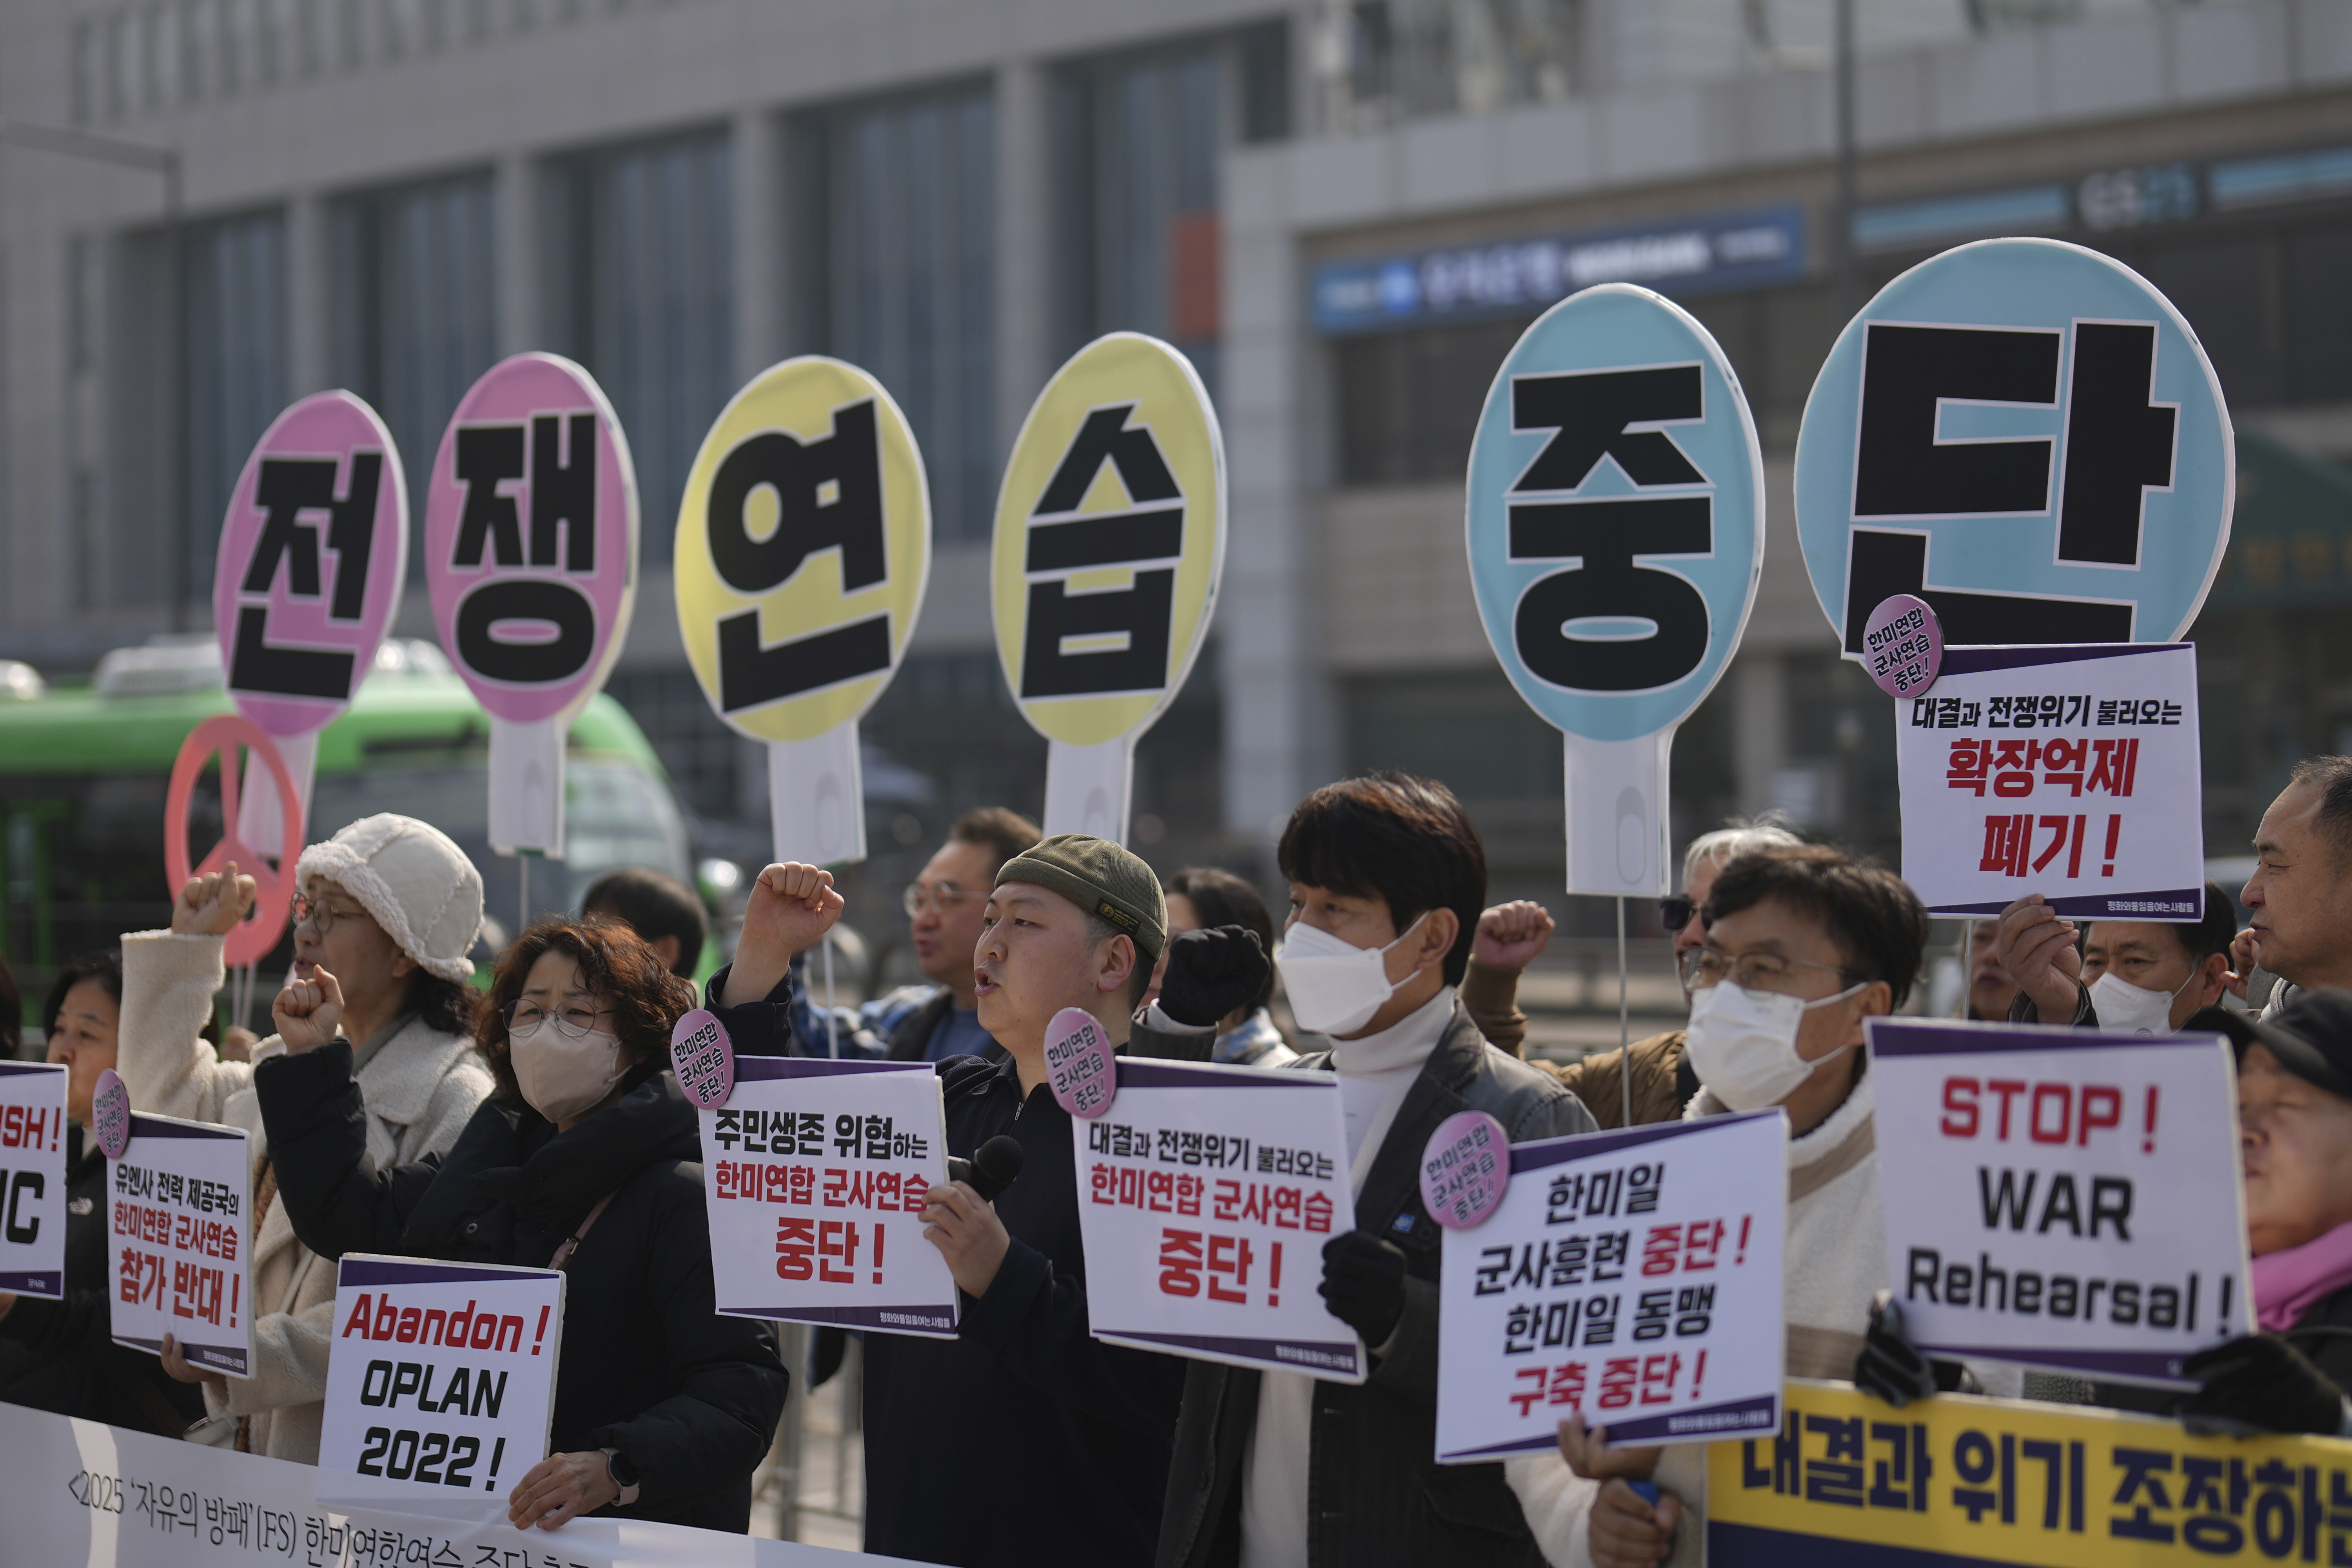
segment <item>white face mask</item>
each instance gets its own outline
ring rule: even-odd
[[[1758,1110],[1780,1102],[1822,1064],[1845,1052],[1847,1046],[1812,1061],[1801,1058],[1796,1040],[1806,1012],[1853,997],[1867,983],[1811,1003],[1778,993],[1748,990],[1727,981],[1695,993],[1685,1038],[1685,1049],[1698,1079],[1732,1110]]]
[[[559,1124],[582,1114],[604,1099],[623,1072],[617,1037],[608,1030],[595,1029],[576,1039],[566,1037],[560,1029],[543,1025],[528,1037],[509,1040],[509,1057],[523,1098],[550,1122]]]
[[[2176,998],[2196,977],[2194,973],[2171,993],[2140,987],[2120,978],[2115,971],[2108,970],[2088,987],[2101,1032],[2145,1036],[2165,1035],[2173,1032],[2169,1016]]]
[[[1427,911],[1388,946],[1361,949],[1301,920],[1287,928],[1274,958],[1295,1018],[1301,1028],[1334,1037],[1344,1037],[1362,1028],[1391,996],[1397,985],[1386,977],[1384,954],[1408,939],[1427,917]]]

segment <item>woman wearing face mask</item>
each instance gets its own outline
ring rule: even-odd
[[[48,1062],[67,1066],[66,1204],[65,1297],[55,1300],[0,1294],[0,1337],[13,1352],[0,1384],[0,1401],[175,1437],[205,1415],[204,1400],[194,1387],[172,1380],[153,1355],[111,1342],[107,1161],[94,1140],[86,1138],[98,1077],[116,1063],[122,978],[120,954],[110,951],[66,966],[53,984],[44,1011]]]
[[[1998,941],[2000,962],[2020,986],[2008,1017],[2013,1023],[2057,1023],[2121,1034],[2157,1035],[2177,1032],[2195,1012],[2219,1005],[2231,977],[2231,944],[2237,933],[2236,906],[2216,883],[2206,883],[2203,920],[2191,923],[2100,920],[2077,931],[2074,922],[2057,916],[2037,894],[2012,903],[2000,917]]]
[[[357,1251],[565,1269],[570,1273],[549,1457],[523,1476],[508,1498],[511,1522],[550,1529],[597,1511],[740,1532],[748,1529],[751,1473],[766,1452],[788,1385],[769,1326],[715,1314],[696,1111],[666,1069],[671,1027],[696,998],[638,937],[619,923],[548,919],[534,925],[501,957],[478,1041],[499,1087],[446,1156],[389,1168],[370,1158],[360,1132],[349,1042],[337,1034],[342,1002],[331,973],[291,982],[275,1006],[287,1056],[257,1069],[255,1081],[278,1168],[280,1200],[304,1240],[327,1258]]]

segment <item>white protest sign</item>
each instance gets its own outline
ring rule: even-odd
[[[1116,331],[1097,339],[1062,365],[1029,410],[1004,473],[995,515],[992,573],[993,623],[1001,665],[1024,718],[1049,741],[1044,826],[1048,835],[1076,832],[1122,842],[1127,829],[1134,744],[1180,692],[1206,636],[1220,584],[1227,530],[1226,471],[1220,426],[1206,390],[1192,363],[1171,345],[1137,332]]]
[[[191,1365],[241,1378],[251,1376],[252,1314],[248,1301],[250,1226],[248,1133],[237,1129],[134,1111],[131,1116],[129,1146],[111,1164],[109,1223],[112,1337],[116,1342],[158,1353],[164,1335],[174,1336]]]
[[[2100,1378],[2178,1384],[2183,1357],[2252,1329],[2232,1062],[2219,1036],[2125,1037],[2083,1030],[1885,1018],[1868,1022],[1889,1273],[1910,1339],[1936,1353],[2057,1367]]]
[[[834,865],[866,856],[858,720],[888,685],[910,637],[928,583],[930,517],[925,469],[912,430],[894,400],[871,374],[841,361],[812,354],[772,365],[735,395],[708,432],[687,478],[675,538],[675,587],[679,626],[696,678],[721,721],[768,747],[773,854],[777,860]]]
[[[2061,915],[2189,922],[2202,917],[2204,879],[2196,661],[2193,645],[2122,645],[1950,649],[1930,693],[1897,703],[1904,876],[1933,913],[1991,916],[2020,897],[2041,893]]]
[[[0,1291],[48,1300],[63,1300],[67,1172],[65,1133],[68,1068],[61,1065],[0,1062]]]
[[[1091,1332],[1097,1339],[1188,1357],[1360,1384],[1368,1372],[1361,1341],[1327,1310],[1318,1291],[1325,1243],[1353,1228],[1353,1202],[1339,1079],[1334,1075],[1119,1058],[1114,1104],[1100,1119],[1072,1123]]]
[[[1555,305],[1527,330],[1497,372],[1477,425],[1467,476],[1466,548],[1479,614],[1498,661],[1525,701],[1565,737],[1567,890],[1583,894],[1657,896],[1669,890],[1667,784],[1673,733],[1728,667],[1753,602],[1764,552],[1763,470],[1759,436],[1734,369],[1709,331],[1686,311],[1647,289],[1615,282],[1585,289]]]
[[[340,1260],[316,1497],[322,1502],[397,1504],[434,1513],[502,1516],[512,1485],[546,1454],[561,1350],[565,1276],[556,1270],[349,1254]]]
[[[1512,1145],[1510,1184],[1501,1206],[1480,1226],[1444,1233],[1442,1273],[1436,1457],[1440,1463],[1478,1462],[1554,1448],[1558,1423],[1579,1410],[1617,1447],[1699,1442],[1778,1428],[1782,1380],[1787,1121],[1779,1109]]]
[[[942,1254],[923,1237],[924,1194],[948,1182],[943,1100],[932,1064],[744,1056],[736,1058],[736,1084],[724,1107],[699,1110],[717,1310],[727,1315],[839,1325],[922,1337],[954,1338],[957,1321],[957,1289]]]

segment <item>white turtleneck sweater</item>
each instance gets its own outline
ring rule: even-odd
[[[1244,1454],[1240,1568],[1308,1568],[1308,1491],[1314,1380],[1301,1373],[1263,1372],[1252,1438]],[[1367,1096],[1377,1087],[1381,1097],[1357,1145],[1351,1170],[1351,1190],[1359,1196],[1411,1085],[1435,1047],[1454,1009],[1455,990],[1444,986],[1431,1001],[1385,1030],[1360,1037],[1332,1041],[1331,1065],[1344,1080],[1343,1092],[1359,1084]]]

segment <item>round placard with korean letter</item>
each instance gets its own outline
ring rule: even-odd
[[[1045,1037],[1045,1057],[1051,1089],[1058,1104],[1072,1117],[1092,1120],[1108,1111],[1117,1092],[1115,1055],[1097,1019],[1083,1009],[1069,1007],[1058,1011],[1049,1023]]]
[[[688,473],[675,540],[675,581],[679,623],[689,663],[716,713],[742,735],[772,742],[806,741],[861,716],[884,689],[904,652],[923,600],[929,561],[929,504],[920,450],[899,407],[874,376],[837,359],[805,355],[773,366],[741,389],[713,423]]]
[[[685,1013],[674,1026],[671,1040],[672,1067],[681,1089],[697,1107],[707,1110],[722,1107],[731,1095],[737,1075],[730,1036],[714,1014],[701,1007]]]
[[[1509,1141],[1506,1131],[1495,1117],[1477,1110],[1465,1110],[1449,1117],[1433,1131],[1425,1146],[1419,1168],[1419,1184],[1425,1209],[1440,1226],[1465,1231],[1482,1224],[1504,1200],[1510,1175]]]
[[[112,1067],[101,1070],[94,1085],[92,1103],[93,1133],[106,1159],[121,1160],[131,1139],[131,1099],[125,1082]]]
[[[1933,608],[1946,647],[2177,641],[2194,620],[2227,547],[2234,493],[2234,438],[2219,382],[2191,328],[2161,292],[2123,263],[2079,246],[2039,237],[1979,241],[1944,252],[1896,277],[1847,325],[1818,374],[1802,418],[1795,463],[1795,504],[1805,563],[1818,598],[1849,659],[1866,660],[1866,619],[1893,595],[1914,595]]]
[[[216,561],[214,605],[227,692],[241,712],[275,738],[303,736],[327,724],[350,703],[398,608],[407,565],[408,503],[404,468],[390,432],[369,405],[344,390],[307,396],[281,413],[257,443],[236,481],[224,521]]]
[[[1585,289],[1555,305],[1527,330],[1497,372],[1480,416],[1468,468],[1466,542],[1476,605],[1497,659],[1525,701],[1566,736],[1569,891],[1652,896],[1666,890],[1667,766],[1674,728],[1702,701],[1730,661],[1752,605],[1764,550],[1762,458],[1753,421],[1733,367],[1705,327],[1674,302],[1633,284],[1610,283]]]

